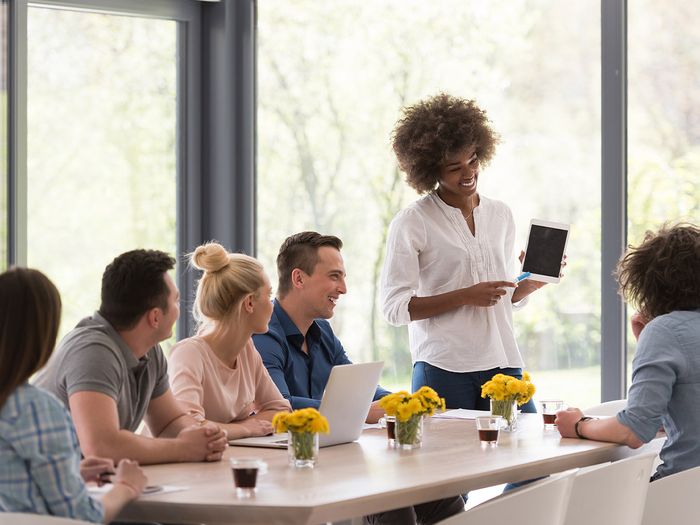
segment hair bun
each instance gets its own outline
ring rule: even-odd
[[[225,248],[216,242],[211,242],[196,248],[191,258],[193,266],[198,269],[211,273],[219,271],[229,264],[229,255]]]

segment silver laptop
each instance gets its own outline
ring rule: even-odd
[[[383,362],[371,362],[345,365],[338,365],[332,368],[321,402],[319,410],[328,420],[330,430],[330,434],[320,434],[319,441],[321,447],[351,442],[359,438],[383,368]],[[230,440],[229,444],[233,446],[243,446],[273,448],[287,448],[287,434],[273,434],[275,435]]]

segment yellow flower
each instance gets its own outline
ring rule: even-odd
[[[517,401],[518,405],[522,405],[530,400],[535,392],[535,388],[531,381],[530,373],[524,372],[522,380],[502,374],[496,374],[488,381],[482,385],[481,396],[484,398],[488,397],[494,400],[499,401],[508,400],[513,401]]]
[[[437,410],[445,410],[445,404],[444,399],[439,397],[437,393],[429,387],[425,386],[420,388],[417,392],[410,394],[406,391],[402,391],[387,395],[380,400],[379,404],[385,411],[387,415],[395,416],[402,422],[406,421],[415,415],[422,415],[426,414],[431,415]]]
[[[273,427],[276,432],[282,432],[291,431],[295,432],[328,433],[329,428],[327,419],[314,408],[306,408],[293,411],[292,413],[282,412],[278,412],[273,418],[272,423]]]

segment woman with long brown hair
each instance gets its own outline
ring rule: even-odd
[[[135,462],[123,459],[115,470],[112,460],[100,458],[87,458],[82,462],[75,429],[68,413],[62,404],[49,393],[29,384],[28,379],[45,365],[54,349],[61,315],[61,300],[55,285],[40,271],[22,268],[13,268],[0,275],[0,397],[0,464],[4,465],[0,473],[0,511],[45,514],[97,522],[109,523],[124,505],[140,494],[146,482],[145,474]],[[113,486],[100,503],[87,494],[85,481],[101,481],[103,473],[111,473]]]

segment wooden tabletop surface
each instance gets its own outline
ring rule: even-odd
[[[405,451],[388,448],[385,430],[366,429],[359,441],[321,449],[316,467],[310,470],[289,468],[286,450],[237,447],[229,447],[222,462],[158,465],[145,468],[151,484],[188,486],[185,491],[143,496],[124,510],[119,519],[160,521],[164,522],[222,524],[227,523],[314,524],[341,520],[455,495],[486,486],[529,479],[573,468],[619,459],[646,449],[632,451],[626,447],[592,441],[560,438],[557,430],[544,430],[541,415],[521,413],[517,432],[502,433],[497,447],[483,448],[479,441],[473,420],[427,419],[425,425],[423,446],[418,450]],[[269,472],[258,479],[257,494],[252,499],[237,499],[228,458],[252,456],[263,458],[268,464]],[[658,451],[658,443],[649,447]]]

